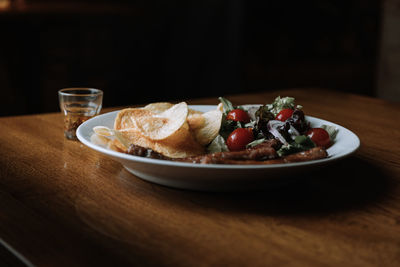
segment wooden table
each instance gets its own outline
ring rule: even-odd
[[[335,122],[355,132],[361,140],[361,147],[356,154],[322,170],[299,176],[295,181],[283,187],[272,187],[260,192],[236,193],[204,193],[172,189],[143,181],[127,172],[121,165],[75,141],[68,141],[63,136],[61,113],[0,118],[0,242],[3,246],[0,255],[3,262],[17,265],[20,261],[37,266],[126,266],[130,265],[195,266],[400,266],[400,148],[399,105],[368,97],[330,91],[306,89],[294,90],[250,94],[228,97],[236,104],[271,102],[275,96],[294,96],[307,114]],[[194,104],[216,104],[218,100],[211,98],[188,102]]]

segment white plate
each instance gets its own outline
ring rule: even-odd
[[[326,158],[312,161],[292,163],[267,165],[238,165],[216,164],[200,164],[177,162],[140,157],[114,151],[92,143],[89,139],[93,133],[93,127],[98,126],[105,126],[113,129],[114,119],[119,111],[115,111],[97,116],[83,123],[77,130],[77,136],[80,141],[88,147],[104,154],[121,163],[129,172],[142,179],[155,183],[171,187],[203,191],[224,191],[258,189],[262,187],[278,182],[284,178],[298,173],[304,171],[309,171],[348,156],[355,152],[360,147],[360,140],[353,132],[339,125],[324,120],[309,116],[305,116],[314,128],[323,124],[335,126],[339,130],[335,142],[327,151],[329,156]],[[216,108],[216,106],[202,105],[195,105],[190,108],[204,112]]]

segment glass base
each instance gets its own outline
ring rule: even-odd
[[[65,131],[64,134],[65,137],[70,140],[77,140],[76,133],[75,131]]]

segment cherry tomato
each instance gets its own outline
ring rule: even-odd
[[[247,112],[241,109],[232,109],[227,115],[227,119],[229,120],[238,121],[246,123],[250,122],[250,117]]]
[[[309,136],[314,143],[318,146],[326,148],[330,145],[331,141],[328,132],[322,128],[312,128],[307,132],[307,136]]]
[[[275,119],[280,121],[284,121],[283,122],[287,120],[287,119],[291,117],[294,111],[293,109],[282,109],[277,115]]]
[[[255,140],[254,139],[253,132],[251,128],[238,128],[235,130],[228,136],[227,141],[227,145],[230,151],[237,151],[245,149],[247,144]]]

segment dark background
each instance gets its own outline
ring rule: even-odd
[[[130,105],[150,102],[222,95],[294,87],[322,87],[374,96],[376,90],[376,72],[379,47],[381,16],[381,0],[360,0],[338,1],[332,0],[270,1],[218,0],[186,1],[60,1],[26,1],[16,0],[0,11],[0,116],[58,111],[57,90],[67,87],[94,87],[104,90],[104,106]]]

